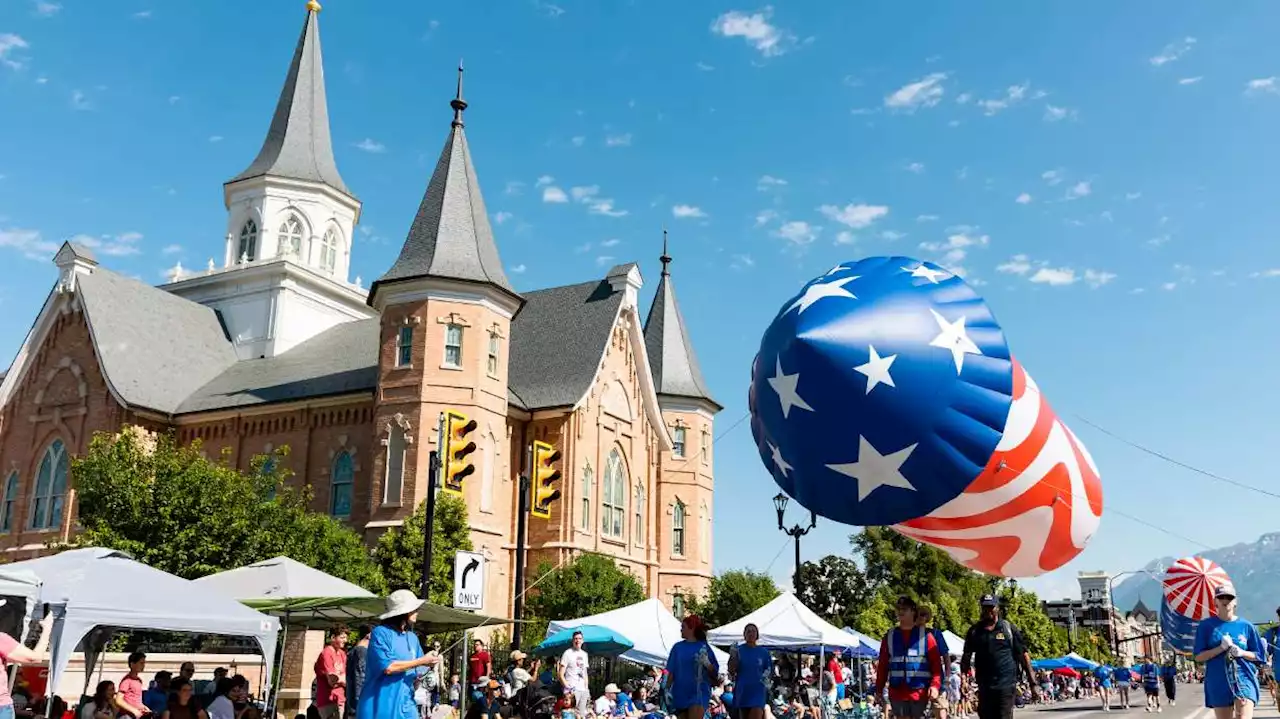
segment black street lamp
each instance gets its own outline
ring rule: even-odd
[[[800,539],[811,531],[816,525],[816,514],[811,511],[811,519],[807,528],[797,524],[790,528],[784,527],[784,517],[786,508],[790,500],[784,493],[779,493],[773,499],[774,506],[777,513],[778,525],[779,530],[783,532],[795,540],[795,569],[793,579],[793,586],[795,594],[799,599],[800,589],[800,572],[801,566]]]

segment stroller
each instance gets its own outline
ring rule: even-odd
[[[516,692],[511,701],[511,707],[515,713],[524,719],[554,719],[556,703],[558,699],[557,694],[550,690],[556,687],[549,687],[535,679]]]

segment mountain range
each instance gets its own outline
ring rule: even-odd
[[[1197,555],[1218,563],[1228,573],[1239,595],[1238,613],[1243,618],[1260,623],[1276,621],[1276,608],[1280,605],[1280,532],[1263,534],[1258,540],[1202,552]],[[1150,562],[1139,572],[1116,583],[1113,590],[1113,602],[1120,611],[1130,611],[1141,600],[1148,608],[1159,609],[1163,596],[1161,583],[1149,576],[1162,577],[1165,571],[1177,558],[1163,557]]]

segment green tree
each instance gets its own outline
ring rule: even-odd
[[[873,639],[882,639],[892,627],[898,625],[894,609],[894,602],[897,598],[889,587],[883,587],[878,591],[874,592],[866,603],[859,608],[853,619],[852,628],[856,629]]]
[[[137,428],[129,428],[117,435],[98,433],[84,456],[72,461],[71,475],[78,499],[78,520],[83,529],[70,546],[101,546],[124,550],[148,565],[190,579],[283,555],[379,593],[386,588],[380,570],[371,560],[360,536],[329,516],[309,511],[310,492],[287,485],[291,473],[281,467],[288,448],[255,458],[248,474],[200,456],[200,443],[179,447],[171,435],[151,435]]]
[[[935,626],[962,634],[978,619],[978,600],[988,589],[988,583],[981,575],[959,564],[944,552],[906,537],[886,527],[867,527],[850,539],[856,554],[861,558],[868,587],[875,593],[888,592],[879,598],[891,616],[885,617],[891,625],[897,622],[892,616],[892,607],[897,596],[904,595],[933,606]]]
[[[437,497],[433,530],[432,568],[428,601],[445,606],[452,606],[453,566],[456,552],[460,550],[472,551],[468,511],[465,501],[456,495],[440,492]],[[401,527],[391,529],[382,535],[374,551],[374,558],[387,582],[389,589],[409,589],[420,593],[426,519],[426,502],[423,501]]]
[[[832,624],[842,627],[847,626],[854,627],[856,619],[873,593],[866,577],[855,561],[849,558],[829,554],[816,562],[804,562],[800,568],[799,597],[802,602]]]
[[[713,628],[736,620],[758,609],[777,597],[780,592],[771,577],[765,573],[745,570],[727,570],[711,580],[705,597],[693,600],[690,604],[690,610],[699,615]]]
[[[1033,658],[1056,657],[1067,653],[1067,639],[1066,630],[1055,625],[1044,612],[1041,601],[1033,592],[1018,589],[1014,587],[1002,593],[1002,616],[1010,621],[1021,633],[1027,648]]]
[[[646,599],[644,589],[634,576],[618,567],[611,557],[584,552],[560,567],[545,561],[540,563],[533,573],[526,599],[525,611],[527,623],[523,633],[523,643],[528,647],[544,639],[548,620],[583,617],[631,605]]]

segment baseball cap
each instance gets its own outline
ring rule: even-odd
[[[996,607],[1000,604],[993,594],[984,594],[980,600],[980,605],[984,607]]]
[[[1225,597],[1236,598],[1236,592],[1232,584],[1227,583],[1219,586],[1215,589],[1214,596],[1216,598],[1221,598]]]

